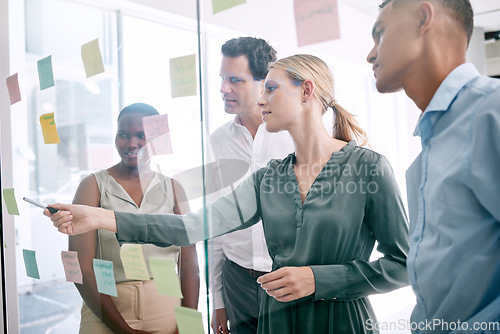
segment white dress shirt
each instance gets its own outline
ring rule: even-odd
[[[211,148],[215,159],[239,159],[249,163],[249,169],[247,175],[265,166],[270,159],[282,159],[295,150],[293,142],[288,132],[284,131],[272,134],[265,129],[265,124],[260,124],[254,139],[247,128],[238,123],[237,118],[218,128],[210,137]],[[269,256],[261,221],[255,225],[246,229],[221,236],[210,241],[210,246],[209,254],[212,282],[212,292],[214,296],[214,309],[225,308],[222,293],[222,285],[221,278],[222,266],[226,258],[244,268],[267,272],[271,271],[272,261]]]

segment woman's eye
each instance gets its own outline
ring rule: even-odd
[[[276,88],[276,86],[266,86],[266,89],[271,92],[275,90]]]

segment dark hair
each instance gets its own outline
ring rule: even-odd
[[[140,114],[144,116],[160,115],[159,114],[159,113],[155,108],[148,104],[142,103],[134,103],[123,108],[120,112],[118,116],[118,122],[122,116],[129,114]]]
[[[226,57],[237,57],[242,55],[246,56],[249,62],[249,68],[255,81],[266,79],[265,78],[268,72],[268,67],[269,63],[276,61],[276,50],[263,39],[250,37],[239,37],[227,41],[221,48],[222,55]]]
[[[468,44],[470,41],[474,26],[473,11],[469,0],[427,0],[429,1],[438,3],[448,9],[451,15],[463,28],[467,35]],[[384,0],[380,6],[379,5],[380,9],[384,8],[387,5],[392,2],[396,5],[398,3],[403,3],[413,1],[423,1],[421,0]]]

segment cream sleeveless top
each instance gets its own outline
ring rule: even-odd
[[[151,214],[158,213],[173,213],[175,203],[171,179],[161,174],[155,172],[154,177],[146,189],[140,206],[137,206],[130,196],[118,182],[109,174],[107,170],[102,170],[93,174],[96,178],[101,197],[100,202],[101,207],[107,209],[120,212],[143,213]],[[113,266],[116,283],[132,281],[126,278],[120,256],[120,246],[116,238],[115,233],[103,230],[98,230],[97,258],[114,262]],[[148,244],[143,244],[142,248],[147,267],[151,279],[152,275],[149,265],[149,257],[168,257],[174,258],[177,264],[180,256],[180,247],[174,246],[164,248]]]

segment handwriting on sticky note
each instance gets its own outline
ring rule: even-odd
[[[11,106],[12,105],[20,101],[21,101],[21,97],[18,79],[18,73],[14,73],[16,74],[9,76],[6,80],[10,101]]]
[[[76,251],[61,251],[61,255],[63,266],[65,271],[66,281],[76,283],[83,284],[83,277],[81,269]]]
[[[39,76],[40,89],[43,90],[51,87],[54,86],[54,81],[51,56],[49,56],[39,60],[37,63],[38,72]]]
[[[205,334],[203,327],[202,314],[196,310],[184,307],[175,307],[174,311],[178,329],[179,334]]]
[[[60,141],[55,123],[54,114],[55,113],[48,113],[40,116],[40,121],[42,129],[42,132],[45,144],[61,143],[60,142]]]
[[[83,62],[87,78],[88,78],[97,74],[104,72],[104,67],[98,41],[98,39],[94,40],[82,45],[81,50],[81,55]]]
[[[166,154],[171,154],[173,153],[169,127],[168,122],[168,114],[158,115],[148,116],[143,118],[143,126],[146,139],[148,143],[148,152],[149,156],[159,155]]]
[[[246,3],[246,0],[212,0],[213,14],[229,9],[238,5]]]
[[[338,14],[337,0],[294,0],[294,7],[298,47],[302,46],[326,41],[340,38],[340,32]]]
[[[40,279],[38,268],[37,264],[35,251],[31,250],[23,249],[23,257],[24,259],[27,276],[33,278]]]
[[[93,267],[97,285],[98,290],[100,293],[109,295],[117,297],[117,293],[116,286],[113,269],[113,262],[104,260],[97,259],[93,259]]]
[[[171,91],[172,98],[179,97],[196,95],[197,89],[196,64],[196,54],[175,58],[170,59],[170,69]]]
[[[3,190],[3,195],[7,210],[10,215],[19,215],[19,212],[17,204],[15,197],[14,190],[13,188],[6,188],[4,189]]]
[[[145,262],[142,249],[142,245],[138,244],[123,244],[120,249],[120,255],[125,274],[128,279],[137,280],[149,280],[150,276]]]
[[[179,282],[179,279],[175,271],[175,260],[172,258],[168,258],[150,257],[149,262],[150,267],[154,280],[158,293],[165,295],[176,297],[183,298]]]

